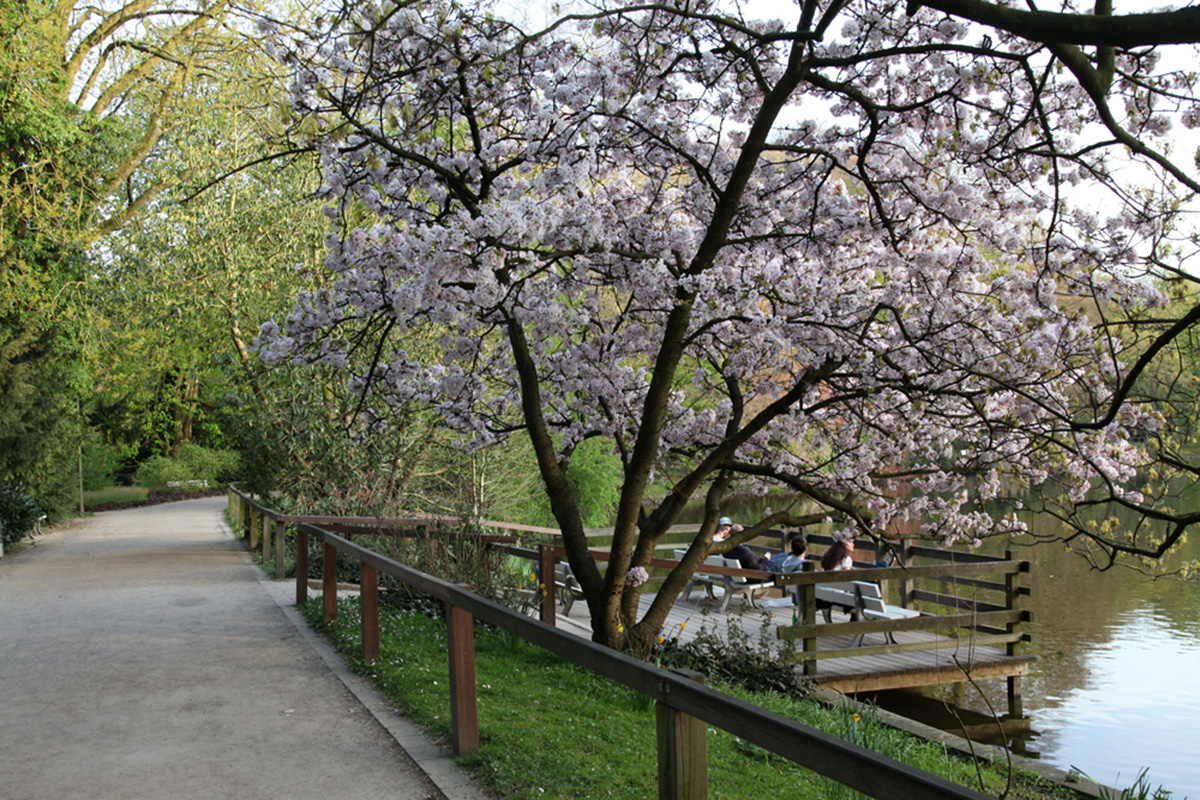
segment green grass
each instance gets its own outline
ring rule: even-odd
[[[507,634],[478,624],[475,631],[476,675],[481,743],[478,753],[463,760],[477,782],[498,797],[517,799],[554,797],[568,800],[597,797],[637,800],[656,794],[656,755],[654,704],[644,697]],[[321,628],[358,671],[371,677],[386,695],[433,738],[448,742],[451,734],[445,623],[432,612],[381,608],[381,658],[371,665],[360,663],[359,614],[357,599],[340,600],[338,618],[329,626],[321,626],[321,601],[310,601],[304,608],[311,625]],[[750,693],[728,685],[716,688],[963,785],[978,787],[976,765],[947,752],[942,746],[883,726],[868,715],[774,693]],[[709,796],[715,800],[760,800],[764,797],[839,799],[861,796],[727,733],[709,728]],[[1069,790],[1057,795],[1031,775],[1020,775],[1008,798],[1075,797]],[[1002,765],[983,764],[984,792],[998,796],[1008,781]]]
[[[84,508],[87,508],[114,502],[121,503],[128,502],[143,501],[148,498],[148,489],[136,486],[116,486],[97,490],[83,491]]]

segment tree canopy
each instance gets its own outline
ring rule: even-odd
[[[367,356],[352,380],[367,413],[384,425],[390,405],[415,397],[430,402],[472,447],[522,431],[529,436],[573,568],[584,587],[599,641],[649,643],[691,572],[712,549],[712,529],[730,492],[782,487],[806,502],[770,514],[727,546],[778,525],[833,518],[848,533],[884,536],[892,523],[918,519],[922,533],[948,543],[1022,530],[1013,488],[1035,485],[1068,522],[1111,552],[1161,553],[1193,519],[1156,503],[1138,477],[1172,459],[1145,442],[1162,431],[1162,410],[1137,382],[1140,360],[1173,339],[1163,326],[1161,281],[1182,279],[1190,244],[1176,226],[1195,175],[1169,158],[1170,127],[1196,122],[1195,73],[1174,70],[1147,39],[1038,40],[1029,26],[1058,24],[989,4],[804,3],[789,21],[756,21],[708,0],[599,9],[566,17],[533,34],[471,5],[402,2],[357,10],[327,37],[299,44],[287,56],[297,71],[295,101],[322,156],[326,197],[342,209],[364,204],[376,217],[332,241],[326,262],[336,279],[327,290],[303,296],[284,327],[269,322],[262,330],[267,361],[315,359],[336,366]],[[564,475],[577,446],[593,437],[607,442],[623,461],[621,496],[607,568],[589,554],[575,493]],[[625,574],[649,561],[660,538],[692,498],[704,498],[707,517],[694,543],[641,621]],[[1167,521],[1167,526],[1115,531],[1079,510],[1094,503],[1126,506]],[[420,359],[395,343],[394,334],[427,326],[440,332],[442,352]]]

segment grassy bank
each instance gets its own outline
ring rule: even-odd
[[[466,761],[476,781],[495,796],[506,798],[610,798],[637,800],[656,795],[656,756],[654,706],[650,700],[500,631],[477,625],[475,638],[481,749]],[[311,601],[304,607],[310,623],[319,629],[408,716],[434,738],[446,741],[450,738],[448,670],[445,626],[434,603],[427,608],[381,609],[381,659],[373,665],[358,662],[359,622],[357,599],[341,600],[338,619],[329,626],[321,626],[321,601]],[[1009,798],[1075,798],[1074,794],[1026,773],[1010,775],[999,765],[973,763],[948,753],[942,746],[891,729],[864,715],[774,693],[751,693],[734,686],[716,685],[718,689],[945,778],[999,797],[1007,788]],[[861,796],[729,734],[709,728],[709,797],[731,800],[771,797],[837,799]]]
[[[223,494],[223,490],[213,489],[182,491],[167,491],[153,492],[142,486],[118,486],[84,492],[83,496],[85,512],[91,512],[115,510]]]
[[[148,500],[149,490],[143,487],[133,486],[115,486],[97,490],[83,491],[84,510],[93,510],[113,505],[124,505],[144,502]]]

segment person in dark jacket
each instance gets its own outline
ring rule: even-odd
[[[727,558],[736,558],[743,569],[767,571],[770,554],[761,556],[743,544],[735,547],[721,554]],[[732,534],[743,530],[742,525],[735,526],[729,517],[723,517],[718,521],[718,526],[713,538],[716,543],[724,541]]]

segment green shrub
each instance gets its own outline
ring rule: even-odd
[[[136,483],[156,492],[166,491],[174,484],[186,483],[198,479],[194,477],[187,465],[180,461],[166,456],[153,456],[139,466],[136,473]]]
[[[0,539],[6,547],[16,543],[33,530],[42,511],[33,497],[20,481],[0,483]]]
[[[193,444],[186,444],[181,446],[177,457],[154,456],[141,464],[136,473],[136,483],[156,492],[193,488],[216,487],[229,480],[235,479],[240,468],[240,456],[236,451],[212,449]]]
[[[180,446],[176,459],[188,467],[193,480],[206,480],[211,487],[236,479],[240,470],[240,456],[237,451],[224,449],[212,449],[191,443]]]

